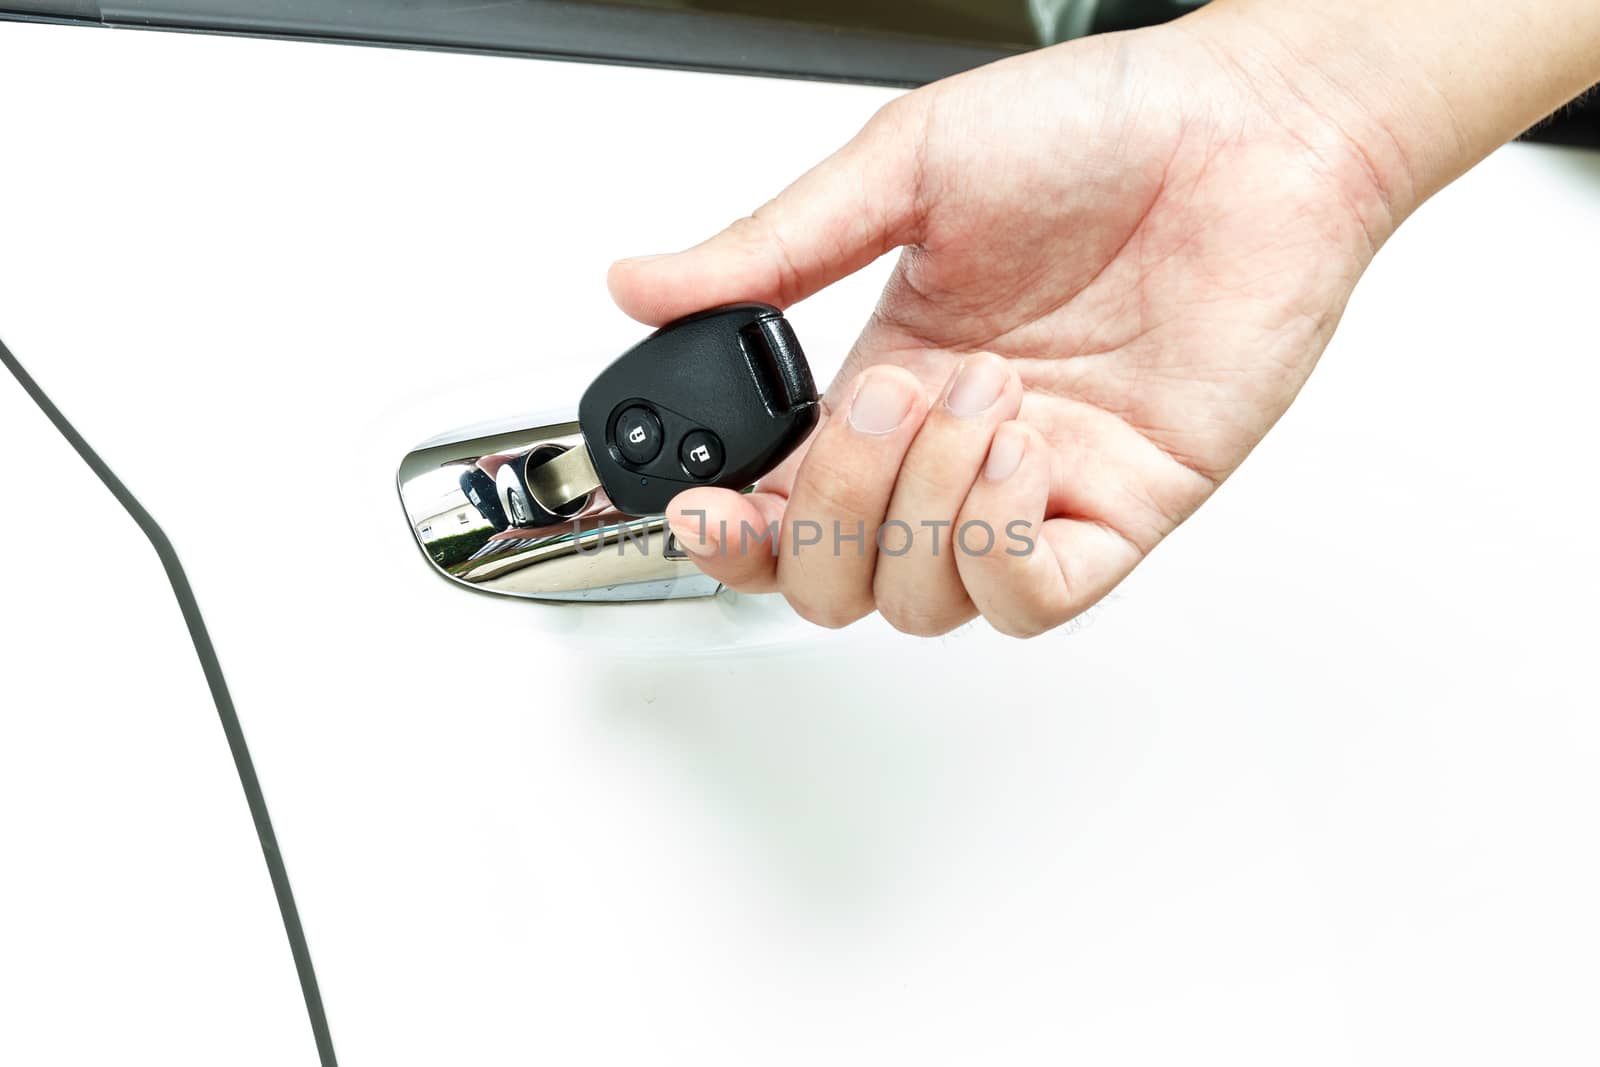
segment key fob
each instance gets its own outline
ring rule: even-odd
[[[542,507],[557,504],[598,483],[618,511],[634,515],[661,513],[675,494],[698,485],[743,489],[774,468],[804,440],[819,420],[818,398],[808,364],[789,323],[777,309],[760,303],[719,307],[669,323],[630,349],[604,370],[586,390],[579,404],[578,421],[593,472],[578,470],[582,456],[564,456],[549,464],[551,483],[532,485]],[[565,481],[556,481],[556,471],[565,469]]]

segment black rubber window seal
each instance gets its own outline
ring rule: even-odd
[[[524,0],[518,3],[464,4],[450,0],[345,0],[337,5],[310,0],[0,0],[0,18],[45,22],[530,57],[908,87],[923,84],[1015,53],[1018,48],[897,33],[847,29],[751,15],[567,0]]]

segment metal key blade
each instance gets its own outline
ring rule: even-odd
[[[529,469],[526,476],[529,490],[536,504],[547,511],[555,513],[565,505],[599,488],[601,481],[586,447],[578,444],[554,458]]]

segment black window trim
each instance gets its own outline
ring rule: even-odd
[[[841,30],[749,16],[551,0],[525,0],[516,4],[477,5],[441,0],[397,4],[387,0],[195,0],[129,0],[101,3],[90,0],[0,0],[0,18],[494,54],[907,87],[920,85],[1010,55],[1012,50],[913,37]]]

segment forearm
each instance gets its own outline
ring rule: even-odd
[[[1303,99],[1329,111],[1328,117],[1349,135],[1381,192],[1395,225],[1428,197],[1510,139],[1600,80],[1600,4],[1593,0],[1348,0],[1334,5],[1317,0],[1218,0],[1191,18],[1204,31],[1220,29],[1259,43],[1242,62],[1269,69]]]

